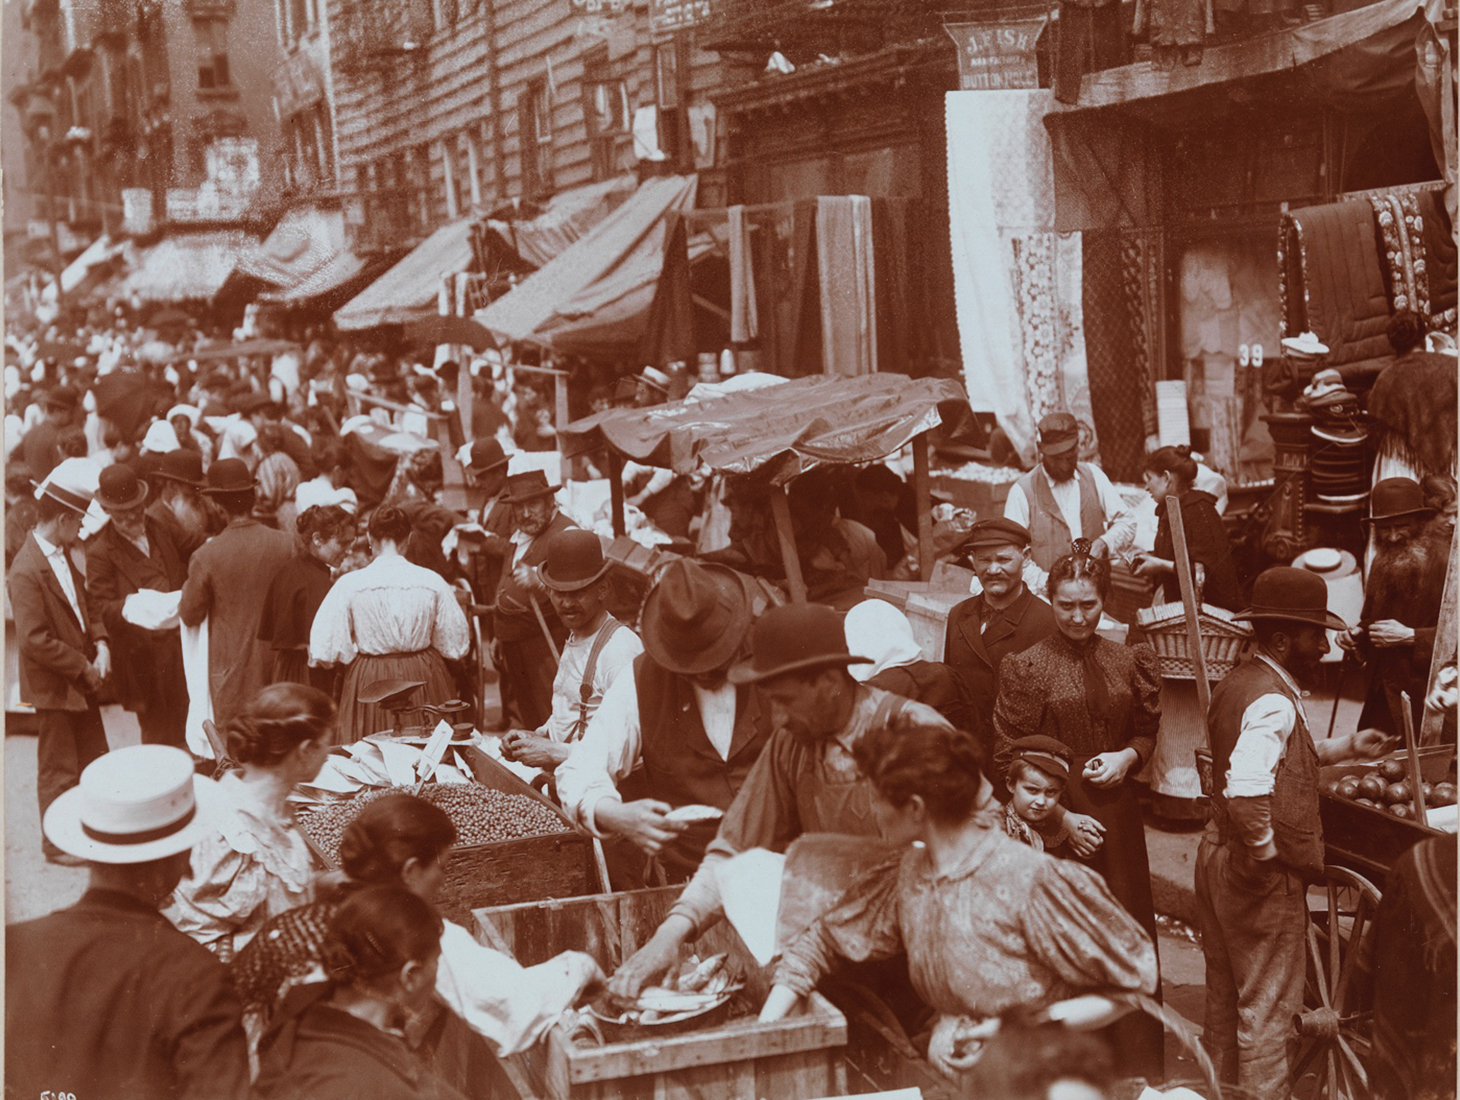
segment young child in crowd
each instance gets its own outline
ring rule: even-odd
[[[1082,848],[1098,849],[1102,840],[1097,828],[1089,819],[1079,815],[1068,815],[1063,818],[1055,812],[1070,777],[1072,751],[1060,741],[1044,735],[1035,735],[1016,740],[1012,746],[1013,756],[1007,772],[1007,784],[1011,797],[1005,808],[1002,825],[1009,836],[1042,851],[1053,851],[1075,839],[1073,830],[1081,830]]]

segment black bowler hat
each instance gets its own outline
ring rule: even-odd
[[[1257,621],[1262,620],[1291,621],[1338,631],[1348,630],[1348,624],[1327,610],[1328,586],[1320,575],[1305,569],[1289,567],[1273,567],[1260,574],[1254,583],[1251,607],[1233,617],[1239,620]]]
[[[135,471],[129,465],[118,463],[103,469],[99,475],[97,492],[95,498],[104,509],[125,510],[138,506],[147,498],[148,488],[145,482],[139,479]]]
[[[786,605],[768,609],[753,624],[750,634],[751,658],[730,668],[728,679],[735,684],[755,683],[790,673],[854,664],[872,663],[869,658],[851,655],[846,642],[843,616],[827,606],[807,603]]]
[[[494,438],[477,439],[473,444],[469,456],[468,472],[474,476],[478,476],[508,464],[509,460],[500,443]]]
[[[208,469],[206,486],[202,491],[209,495],[249,492],[255,490],[255,478],[241,459],[228,458],[215,461]]]
[[[606,574],[611,564],[604,559],[601,541],[594,532],[579,528],[571,528],[558,533],[549,540],[544,561],[537,571],[542,584],[553,590],[561,592],[574,591],[588,587]]]
[[[1433,509],[1426,506],[1422,487],[1416,480],[1403,477],[1394,477],[1381,480],[1373,486],[1370,495],[1370,514],[1364,522],[1381,526],[1426,517],[1433,513]]]

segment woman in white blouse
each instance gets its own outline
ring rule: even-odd
[[[453,590],[438,574],[407,561],[401,553],[412,527],[400,509],[386,505],[375,512],[367,527],[374,560],[368,566],[339,578],[321,604],[312,625],[309,648],[311,665],[346,664],[341,694],[339,734],[344,744],[392,727],[392,716],[376,705],[359,702],[359,693],[378,680],[394,679],[426,682],[421,698],[428,703],[441,703],[456,695],[456,686],[445,661],[463,657],[469,646],[469,626]]]

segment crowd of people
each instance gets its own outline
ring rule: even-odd
[[[469,367],[481,394],[473,437],[456,439],[473,507],[447,506],[440,449],[427,444],[387,461],[360,441],[362,421],[410,435],[450,408],[456,370],[403,369],[383,355],[345,356],[325,343],[201,370],[194,346],[154,359],[120,326],[75,334],[86,350],[65,363],[47,361],[39,341],[10,337],[7,573],[23,695],[39,725],[38,797],[46,859],[89,868],[89,888],[77,906],[8,929],[6,1092],[90,1096],[434,1097],[514,1095],[499,1060],[537,1044],[561,1014],[594,993],[633,1002],[724,912],[721,868],[750,849],[810,853],[828,833],[856,846],[862,869],[782,948],[762,1020],[786,1016],[810,990],[881,1005],[932,1063],[974,1095],[1000,1095],[1021,1061],[1008,1036],[1047,1037],[1053,1019],[1077,1020],[1097,1045],[1060,1071],[1095,1088],[1113,1074],[1165,1080],[1162,1028],[1148,1010],[1160,1000],[1155,910],[1138,783],[1161,729],[1161,672],[1153,650],[1100,633],[1116,560],[1174,592],[1173,497],[1208,601],[1253,625],[1253,652],[1214,691],[1209,719],[1217,780],[1195,870],[1208,992],[1206,1043],[1225,1079],[1266,1097],[1287,1095],[1287,1029],[1303,998],[1305,882],[1322,863],[1318,764],[1374,756],[1388,746],[1398,689],[1421,698],[1435,632],[1418,595],[1447,558],[1449,530],[1413,479],[1382,480],[1371,500],[1377,576],[1359,625],[1334,618],[1320,576],[1284,566],[1244,577],[1220,517],[1226,487],[1183,448],[1159,448],[1145,459],[1149,531],[1098,466],[1078,461],[1079,427],[1067,412],[1039,422],[1040,463],[1012,486],[1003,514],[978,518],[957,540],[977,591],[949,611],[941,661],[928,659],[902,612],[863,590],[906,567],[907,488],[887,466],[807,472],[790,483],[791,540],[811,602],[774,595],[785,565],[763,485],[744,478],[723,486],[729,544],[700,554],[691,536],[710,504],[707,486],[629,471],[627,492],[658,518],[678,551],[627,606],[600,537],[560,510],[559,487],[538,468],[512,471],[511,455],[542,427],[484,359]],[[666,919],[612,975],[577,951],[525,969],[436,912],[457,828],[439,808],[406,793],[373,800],[343,834],[338,872],[318,874],[289,809],[289,795],[315,778],[333,748],[394,727],[404,691],[415,714],[452,699],[478,701],[484,668],[501,677],[503,754],[536,771],[576,827],[602,841],[612,889],[683,886]],[[1375,672],[1362,730],[1321,740],[1309,733],[1300,686],[1327,650],[1330,629]],[[143,744],[109,752],[101,704],[134,712]],[[391,402],[351,418],[348,392]],[[641,378],[627,399],[660,401]],[[119,404],[111,377],[141,393]],[[1090,993],[1098,1006],[1060,1011]]]

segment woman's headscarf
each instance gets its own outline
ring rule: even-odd
[[[903,613],[891,604],[877,599],[868,599],[854,606],[847,614],[844,626],[849,652],[873,659],[873,664],[855,664],[848,667],[848,672],[861,683],[887,669],[904,666],[926,659],[913,637],[911,625]]]

